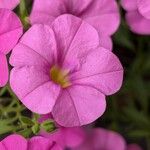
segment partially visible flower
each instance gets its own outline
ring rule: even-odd
[[[79,18],[71,15],[62,15],[53,22],[51,29],[49,26],[40,24],[34,25],[26,32],[20,41],[13,50],[10,60],[11,65],[14,67],[11,73],[10,83],[13,90],[24,105],[32,111],[41,114],[46,114],[51,112],[56,122],[62,126],[68,127],[79,126],[93,122],[105,112],[106,104],[105,95],[110,95],[119,90],[122,84],[123,76],[123,68],[118,58],[110,51],[99,46],[99,37],[97,31],[91,26]]]
[[[113,150],[111,149],[118,150],[125,150],[126,148],[126,143],[123,137],[119,134],[115,132],[100,128],[98,128],[90,130],[87,134],[87,138],[84,143],[80,146],[76,148],[74,149],[76,150]]]
[[[148,0],[123,0],[121,1],[123,8],[127,11],[126,15],[126,19],[132,31],[136,33],[146,35],[150,35],[150,1]]]
[[[62,150],[62,148],[60,146],[46,138],[38,136],[32,138],[28,140],[27,140],[23,137],[19,135],[15,134],[14,134],[12,135],[11,135],[7,137],[3,140],[0,143],[0,150]]]
[[[101,128],[97,128],[95,129],[90,129],[87,133],[86,137],[87,137],[83,143],[78,147],[72,150],[142,150],[138,145],[134,144],[127,145],[125,140],[120,134],[116,133],[116,132]]]
[[[80,127],[76,127],[68,128],[62,127],[57,124],[54,125],[56,125],[58,129],[53,132],[49,133],[45,132],[46,131],[42,131],[41,130],[40,135],[45,137],[56,143],[61,146],[61,147],[65,149],[68,148],[73,148],[78,146],[82,144],[82,143],[85,139],[85,133],[84,129]],[[52,114],[48,114],[46,115],[42,115],[40,119],[40,122],[42,122],[48,119],[53,119],[51,115]]]
[[[0,9],[0,87],[4,86],[7,83],[8,79],[8,69],[6,55],[7,54],[12,50],[18,41],[23,32],[23,28],[21,22],[14,12],[10,11],[12,10],[5,9],[1,8],[3,9]]]
[[[112,49],[112,45],[110,37],[117,29],[119,25],[120,21],[120,17],[118,9],[117,2],[114,0],[43,0],[34,0],[32,11],[30,16],[30,20],[32,24],[39,23],[45,23],[49,25],[53,22],[55,18],[63,14],[71,14],[78,17],[82,19],[94,27],[98,31],[101,38],[100,37],[100,42],[102,46],[108,49]]]
[[[19,4],[20,0],[0,0],[0,8],[5,8],[13,10],[11,9],[13,9]]]

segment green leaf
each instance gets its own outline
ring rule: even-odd
[[[17,133],[25,137],[25,138],[29,138],[31,136],[32,132],[31,128],[27,128],[27,129],[22,130],[18,132]]]
[[[32,126],[32,131],[34,134],[38,134],[40,130],[40,125],[38,124],[34,124],[36,125]]]
[[[41,128],[42,128],[47,132],[51,132],[55,130],[56,128],[54,124],[51,120],[47,120],[45,121],[41,124]]]
[[[33,126],[34,124],[34,123],[30,118],[23,116],[21,116],[20,119],[21,123],[26,125]]]

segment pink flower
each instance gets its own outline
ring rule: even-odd
[[[93,129],[88,132],[86,136],[88,137],[84,139],[86,140],[78,147],[72,150],[142,150],[138,145],[134,144],[127,145],[123,137],[119,134],[113,131],[108,130],[100,128],[96,128],[98,129]]]
[[[17,16],[11,11],[6,9],[0,9],[0,42],[0,87],[4,86],[7,83],[8,79],[8,69],[6,56],[15,45],[18,41],[18,40],[22,34],[23,30],[21,22]]]
[[[127,11],[126,18],[129,25],[132,31],[136,33],[141,34],[149,35],[150,33],[150,1],[148,0],[121,0],[123,8]]]
[[[88,132],[90,133],[87,134],[87,138],[83,144],[79,147],[75,148],[75,150],[112,150],[112,148],[116,150],[125,150],[126,148],[126,143],[123,137],[117,133],[115,132],[100,128],[96,128],[98,129],[94,129]]]
[[[65,149],[66,148],[73,148],[78,146],[83,142],[84,138],[84,133],[83,129],[82,129],[78,127],[67,128],[59,127],[61,128],[57,128],[59,129],[51,133],[47,133],[43,132],[39,135],[41,135],[51,140],[52,141],[53,141],[59,145],[63,148]]]
[[[57,130],[51,133],[46,133],[48,132],[42,131],[41,130],[40,135],[45,137],[56,143],[61,146],[61,147],[65,149],[66,148],[73,148],[79,146],[84,141],[85,137],[85,132],[83,128],[79,127],[66,128],[55,124],[58,128]],[[42,122],[48,119],[52,119],[54,118],[50,115],[52,114],[45,114],[47,115],[42,115],[39,121],[39,122],[43,123]]]
[[[0,143],[0,150],[62,150],[62,148],[60,146],[46,138],[38,136],[36,137],[34,137],[28,140],[28,141],[23,137],[19,135],[13,134],[15,135],[11,135],[7,137],[3,140]]]
[[[5,8],[13,10],[11,9],[13,9],[19,4],[20,0],[0,0],[0,8]]]
[[[111,95],[120,89],[122,83],[123,73],[123,69],[118,58],[111,52],[99,46],[99,37],[97,31],[91,26],[77,17],[70,15],[62,15],[54,21],[51,28],[49,26],[40,24],[32,26],[24,35],[20,41],[14,49],[10,58],[10,63],[14,68],[11,73],[10,83],[13,90],[25,106],[34,112],[41,114],[46,114],[51,112],[56,122],[62,126],[70,127],[74,126],[78,126],[90,123],[94,121],[104,113],[106,106],[105,95]]]
[[[43,0],[34,0],[34,2],[30,18],[31,24],[40,23],[45,23],[49,25],[53,22],[55,18],[63,14],[71,14],[85,20],[87,22],[91,25],[96,28],[96,29],[99,33],[100,37],[100,42],[102,46],[108,49],[112,49],[112,43],[110,37],[117,29],[119,25],[120,21],[120,17],[117,5],[117,2],[114,0]]]

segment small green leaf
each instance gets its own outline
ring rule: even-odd
[[[32,132],[31,128],[27,128],[27,129],[22,130],[18,132],[17,133],[25,137],[25,138],[29,138],[31,136]]]
[[[21,123],[24,124],[31,126],[35,124],[34,123],[30,118],[23,116],[21,116],[20,119]]]
[[[40,130],[40,125],[38,124],[34,124],[36,125],[32,126],[32,131],[34,134],[38,134]]]
[[[42,128],[47,132],[51,132],[55,130],[56,128],[54,124],[51,120],[47,120],[45,121],[41,124],[41,128]]]

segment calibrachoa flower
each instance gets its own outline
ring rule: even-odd
[[[73,148],[79,146],[84,141],[85,137],[85,130],[84,132],[83,128],[79,127],[74,127],[68,128],[62,127],[57,124],[56,123],[57,129],[53,132],[49,133],[44,131],[40,131],[40,135],[50,139],[52,141],[56,143],[62,147],[64,149],[69,148]],[[47,115],[42,115],[39,121],[40,122],[42,122],[46,120],[51,118],[53,119],[51,115],[52,114],[45,114]]]
[[[83,142],[84,138],[84,133],[83,129],[82,129],[79,127],[65,128],[61,127],[59,128],[55,131],[52,133],[48,133],[44,132],[39,135],[41,135],[47,138],[61,146],[61,147],[65,149],[66,148],[73,148],[78,146]]]
[[[96,29],[99,33],[100,37],[100,42],[103,47],[110,49],[112,48],[112,43],[110,37],[117,29],[119,25],[120,21],[120,17],[117,5],[117,2],[114,0],[43,0],[34,0],[33,6],[30,18],[30,20],[32,24],[39,23],[45,23],[49,25],[53,22],[55,18],[63,14],[71,14],[75,16],[79,17],[83,19],[91,25],[96,28]]]
[[[8,79],[8,69],[6,56],[15,45],[22,34],[23,30],[21,22],[18,17],[17,17],[15,13],[14,13],[10,10],[4,9],[0,9],[0,87],[4,86],[7,83]]]
[[[60,146],[46,138],[38,136],[32,138],[28,140],[27,140],[23,137],[19,135],[15,134],[14,134],[12,135],[11,135],[7,137],[3,140],[0,143],[0,150],[62,150],[62,148]]]
[[[0,0],[0,8],[5,8],[13,10],[11,9],[13,9],[19,4],[20,0]]]
[[[94,121],[104,113],[106,106],[105,95],[111,95],[120,89],[122,83],[123,73],[123,69],[118,58],[111,52],[99,46],[99,37],[97,31],[91,26],[77,17],[70,15],[62,15],[53,22],[51,29],[49,26],[40,24],[32,26],[24,35],[20,41],[14,49],[10,58],[10,63],[14,67],[11,73],[10,83],[13,90],[25,106],[29,108],[32,111],[41,114],[46,114],[52,111],[52,114],[57,123],[63,126],[69,127],[82,125],[90,123]]]
[[[136,33],[141,34],[149,35],[150,33],[150,1],[148,0],[121,0],[123,8],[127,11],[126,18],[129,25],[132,31]]]
[[[112,149],[117,150],[142,150],[139,146],[135,144],[127,145],[123,137],[119,134],[113,131],[108,130],[100,128],[98,128],[90,130],[87,134],[87,139],[86,137],[85,142],[78,147],[72,150],[114,150]]]

